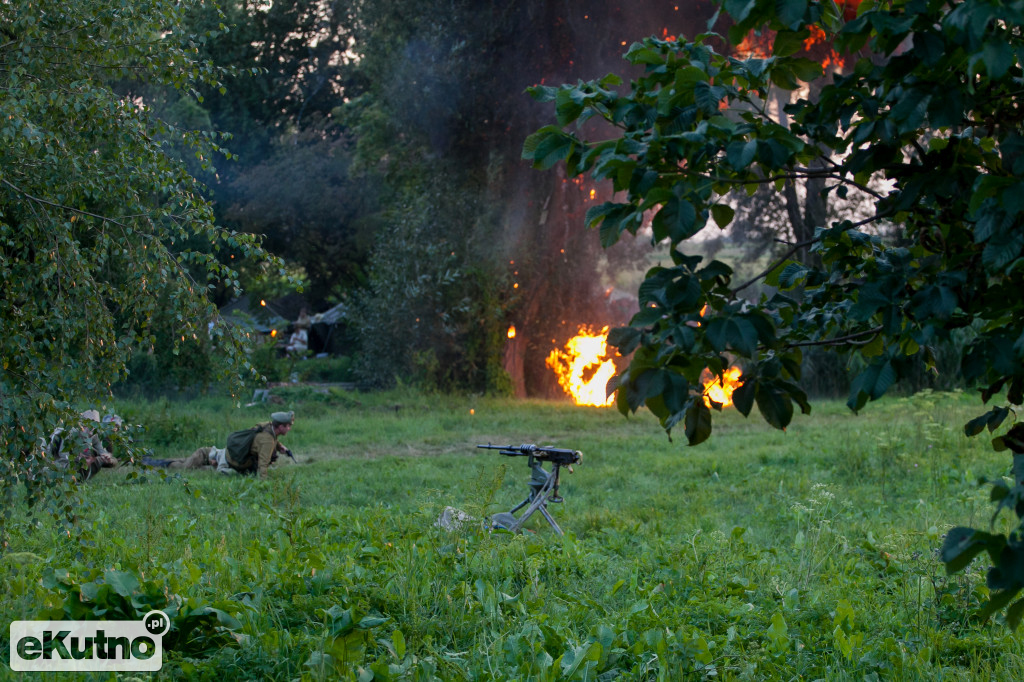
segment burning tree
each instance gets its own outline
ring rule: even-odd
[[[790,424],[796,404],[807,415],[812,409],[800,385],[803,348],[846,348],[863,362],[853,381],[848,403],[855,412],[882,395],[917,364],[935,368],[932,348],[969,326],[976,334],[961,356],[963,376],[981,386],[981,399],[1000,403],[965,426],[968,434],[999,430],[1024,401],[1024,195],[1024,113],[1018,103],[1024,3],[909,1],[861,4],[855,15],[833,2],[798,0],[726,0],[724,7],[734,21],[728,37],[736,45],[752,31],[773,31],[770,54],[740,58],[719,52],[720,38],[706,33],[688,41],[649,39],[631,45],[625,59],[646,69],[625,94],[617,77],[532,90],[538,100],[554,103],[558,123],[538,130],[524,145],[524,156],[543,169],[564,161],[569,174],[610,180],[623,197],[589,209],[586,224],[599,226],[603,244],[613,244],[623,232],[636,233],[652,211],[654,239],[670,241],[673,265],[649,270],[639,292],[642,309],[625,328],[613,330],[611,342],[633,359],[611,384],[623,414],[647,405],[668,432],[681,422],[691,446],[711,436],[713,407],[703,400],[702,371],[722,374],[732,357],[743,359],[743,380],[731,398],[745,416],[756,404],[764,420],[780,430]],[[688,252],[686,243],[710,223],[729,224],[735,211],[723,198],[735,187],[784,189],[791,180],[804,181],[821,196],[863,195],[873,209],[866,217],[819,222],[811,235],[789,245],[789,251],[751,281],[734,282],[730,267]],[[1024,528],[1006,536],[963,528],[949,532],[942,557],[951,572],[986,550],[994,563],[987,582],[994,593],[985,615],[1009,605],[1024,586]],[[822,62],[801,53],[812,34],[851,58],[847,70],[785,106],[785,121],[766,106],[777,90],[792,91],[823,76]],[[1024,425],[1018,424],[992,442],[1015,453],[1013,483],[997,481],[992,498],[1024,517]],[[616,129],[610,138],[592,142],[570,124],[600,118]],[[753,305],[739,295],[756,280],[777,290]],[[1014,628],[1024,614],[1024,599],[1007,608],[1007,619]],[[896,226],[896,238],[882,238],[874,228],[884,223]],[[804,248],[817,257],[807,263],[793,258]]]
[[[714,12],[710,0],[637,6],[612,0],[576,3],[547,0],[525,3],[459,0],[447,4],[443,13],[432,4],[391,0],[365,4],[359,18],[371,30],[356,46],[369,93],[348,105],[357,118],[358,157],[382,175],[384,211],[369,269],[369,284],[359,306],[365,377],[415,376],[419,367],[458,368],[458,387],[489,391],[495,377],[490,360],[495,355],[518,395],[557,396],[562,392],[544,360],[585,325],[623,324],[636,309],[620,316],[597,277],[602,245],[582,225],[587,209],[611,197],[609,185],[568,177],[560,168],[537,174],[520,157],[522,140],[542,123],[545,110],[521,95],[528,86],[602,74],[619,61],[631,36],[653,32],[663,35],[699,25]],[[626,242],[603,255],[613,265],[629,256]],[[435,250],[415,258],[417,251],[444,243]],[[505,335],[510,323],[518,330],[514,339]]]

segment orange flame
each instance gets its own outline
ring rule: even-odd
[[[776,35],[774,31],[766,30],[758,32],[751,29],[741,42],[734,49],[735,53],[742,58],[747,58],[766,59],[772,55],[772,43]]]
[[[608,327],[606,326],[598,333],[594,333],[588,327],[582,326],[578,334],[567,342],[564,350],[553,349],[546,360],[546,364],[557,374],[559,384],[577,405],[608,406],[614,402],[614,396],[606,396],[606,384],[616,373],[615,363],[607,356],[607,343]]]
[[[808,26],[809,32],[809,36],[805,39],[803,44],[804,50],[810,50],[815,45],[819,43],[824,43],[826,39],[826,35],[824,31],[821,27],[814,25]]]
[[[732,405],[732,395],[734,391],[741,383],[742,370],[734,365],[725,371],[721,379],[715,376],[706,368],[702,374],[701,379],[704,389],[704,401],[710,407],[712,401],[719,403],[724,407]]]
[[[810,25],[808,37],[803,41],[803,51],[805,55],[819,62],[824,71],[842,71],[845,67],[846,58],[833,48],[822,26]],[[773,45],[778,33],[772,30],[763,28],[749,31],[742,41],[733,48],[737,57],[766,59],[773,54]],[[852,21],[857,15],[861,0],[840,0],[839,4],[842,8],[844,21]]]
[[[510,339],[514,339],[516,336],[516,329],[514,325],[514,324],[508,328],[507,333],[507,337]]]

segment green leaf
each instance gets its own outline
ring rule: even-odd
[[[807,10],[808,3],[807,0],[776,0],[775,8],[778,18],[787,29],[797,29]]]
[[[724,8],[733,20],[738,23],[742,23],[747,17],[756,4],[754,0],[725,0],[724,4]]]
[[[823,76],[823,66],[818,62],[810,59],[802,58],[789,60],[787,63],[792,70],[794,76],[800,80],[809,83]]]
[[[801,263],[790,261],[785,264],[778,277],[777,286],[784,290],[792,290],[801,284],[809,271],[809,269]]]
[[[570,155],[576,148],[576,142],[573,137],[553,126],[548,126],[529,136],[524,143],[523,152],[523,159],[533,159],[533,167],[541,169],[549,169],[559,162],[568,159]]]
[[[988,603],[980,610],[978,615],[983,621],[999,611],[1009,603],[1022,589],[1020,586],[1004,590],[993,593]]]
[[[716,204],[711,207],[712,217],[719,228],[724,229],[731,223],[735,215],[735,210],[730,206],[723,204]]]
[[[980,553],[992,547],[994,542],[998,542],[997,536],[970,528],[962,527],[955,527],[948,532],[940,552],[940,559],[946,566],[947,573],[952,574],[962,570]]]
[[[1019,626],[1024,615],[1024,599],[1022,599],[1017,601],[1007,609],[1006,616],[1007,622],[1011,629],[1015,631]]]
[[[633,316],[630,321],[630,325],[634,327],[643,328],[662,322],[666,314],[662,309],[655,307],[645,307]]]
[[[132,574],[128,572],[110,570],[105,573],[104,578],[107,584],[119,595],[123,597],[130,597],[140,586],[138,579]]]
[[[793,417],[793,408],[792,403],[788,395],[774,387],[771,382],[759,382],[756,389],[755,398],[759,411],[766,422],[775,428],[785,430]]]
[[[772,55],[777,58],[788,57],[802,50],[804,43],[811,33],[806,29],[796,31],[783,30],[778,32],[773,43]],[[793,82],[795,87],[785,89],[796,89],[795,81],[791,81],[793,76],[791,67],[777,65],[772,70],[772,80],[778,85],[782,86],[776,79],[776,72],[784,72],[787,82]]]
[[[965,435],[972,437],[980,433],[986,428],[993,433],[1003,422],[1010,413],[1009,408],[1003,407],[995,407],[987,412],[969,421],[964,428]]]
[[[710,409],[703,400],[694,400],[686,412],[685,423],[685,434],[690,446],[698,445],[706,440],[710,437],[712,430],[712,417]]]
[[[883,396],[896,380],[895,368],[887,358],[879,361],[875,361],[859,374],[855,378],[851,384],[850,397],[847,404],[855,411],[861,409],[868,399],[875,400]]]
[[[396,657],[400,660],[405,659],[406,646],[405,637],[401,630],[396,628],[392,634],[392,641],[395,651]]]
[[[754,325],[748,320],[742,317],[734,317],[729,320],[728,331],[730,345],[744,357],[753,357],[756,353],[758,342],[758,334]]]
[[[752,410],[757,389],[757,381],[752,377],[746,377],[742,384],[734,389],[732,396],[733,404],[744,417],[748,417]]]
[[[708,73],[703,69],[695,65],[687,65],[675,72],[675,84],[678,89],[692,88],[698,83],[707,82],[709,78]]]
[[[695,84],[694,89],[694,95],[695,101],[700,110],[708,116],[712,116],[718,113],[720,103],[726,95],[726,91],[720,86],[710,84],[702,81]]]
[[[577,119],[583,111],[584,107],[580,102],[581,93],[576,89],[563,89],[559,90],[555,98],[557,119],[560,126],[565,126]]]
[[[618,349],[621,356],[626,356],[633,352],[640,343],[642,338],[640,330],[633,327],[617,327],[610,330],[608,336],[608,344]]]
[[[592,227],[606,217],[610,213],[623,205],[612,202],[605,202],[601,204],[593,206],[587,209],[584,220],[584,224],[588,227]]]
[[[734,170],[738,171],[746,169],[753,161],[757,152],[757,140],[739,140],[729,144],[727,148],[726,155],[727,160]]]
[[[658,212],[651,223],[656,235],[662,233],[669,237],[674,244],[684,241],[698,232],[702,226],[697,221],[696,210],[690,202],[673,197]]]
[[[788,650],[791,639],[788,636],[788,626],[781,612],[777,611],[773,615],[767,633],[768,638],[771,643],[771,648],[778,653]]]
[[[1003,77],[1014,63],[1014,51],[1008,43],[1000,40],[989,40],[985,42],[983,49],[983,60],[986,66],[987,75],[991,79],[998,79]]]
[[[596,222],[600,222],[600,228],[599,233],[602,246],[607,248],[615,244],[619,239],[623,230],[629,228],[630,223],[634,216],[634,207],[628,204],[618,204],[607,202],[599,206],[591,207],[587,212],[585,218],[585,224],[590,227]]]
[[[716,317],[707,322],[705,336],[712,347],[717,353],[722,353],[727,350],[729,338],[728,318]]]

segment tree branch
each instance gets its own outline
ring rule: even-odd
[[[127,226],[117,220],[108,217],[54,202],[38,197],[32,195],[21,189],[9,181],[5,179],[0,178],[0,183],[6,185],[19,194],[34,202],[63,210],[69,211],[94,218],[104,222],[108,222],[124,228]]]
[[[762,279],[802,248],[809,246],[820,240],[816,237],[793,245],[789,251],[769,265],[766,269],[761,272],[731,291],[735,294]]]
[[[781,257],[775,260],[769,267],[731,291],[734,294],[762,279],[785,261],[800,249],[811,245],[820,240],[821,239],[817,237],[797,243]],[[889,213],[876,213],[874,215],[852,224],[846,229],[854,229],[864,225],[886,217]]]
[[[880,325],[871,329],[853,333],[840,337],[815,341],[796,342],[787,344],[787,347],[826,346],[835,346],[851,344],[862,345],[868,341],[859,342],[858,339],[879,334],[883,330],[883,326]]]

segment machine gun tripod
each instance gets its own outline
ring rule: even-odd
[[[478,448],[498,450],[500,454],[508,456],[527,456],[531,475],[529,485],[530,491],[527,497],[508,512],[503,512],[493,515],[491,521],[493,526],[517,533],[521,531],[525,523],[533,513],[539,511],[559,535],[565,535],[547,509],[547,503],[559,503],[564,500],[558,494],[560,468],[565,465],[572,474],[572,464],[581,463],[583,454],[579,451],[527,444],[518,446],[504,445],[477,445]],[[552,471],[547,471],[542,467],[542,462],[550,462]],[[517,518],[514,513],[525,507],[525,511]]]

